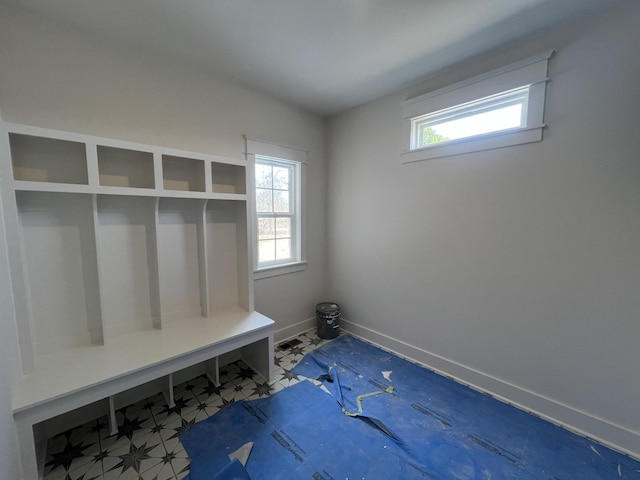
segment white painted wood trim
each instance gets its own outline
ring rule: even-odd
[[[207,361],[205,366],[207,378],[217,387],[221,385],[220,381],[219,366],[219,358],[217,355],[216,357]]]
[[[115,408],[115,403],[114,396],[110,395],[108,398],[109,407],[109,411],[108,418],[109,416],[110,435],[114,435],[118,433],[118,428],[116,415]]]
[[[199,209],[197,217],[197,243],[198,253],[197,251],[200,295],[201,316],[208,317],[211,310],[210,305],[210,301],[208,271],[207,267],[208,263],[206,247],[207,243],[206,224],[206,215],[207,201],[203,201]]]
[[[97,151],[97,144],[93,142],[85,142],[86,153],[87,167],[88,185],[94,188],[100,186],[99,173]]]
[[[96,287],[93,292],[93,296],[95,297],[97,304],[95,307],[96,318],[94,320],[97,324],[95,329],[97,331],[91,335],[93,344],[104,344],[108,341],[105,329],[105,314],[103,298],[105,293],[103,292],[104,284],[102,270],[99,265],[100,261],[101,244],[99,232],[99,225],[98,198],[95,194],[91,196],[93,220],[92,229],[93,250],[94,256],[93,260],[96,268]],[[85,292],[85,295],[91,295],[91,292]]]
[[[11,285],[13,293],[17,336],[20,363],[13,366],[12,375],[14,380],[33,372],[35,368],[35,358],[33,346],[32,319],[32,309],[29,301],[30,295],[26,264],[25,243],[13,188],[14,183],[7,124],[0,122],[0,169],[0,193],[2,197],[4,228],[7,245],[7,252],[14,252],[8,255],[9,268],[11,272]]]
[[[537,142],[542,140],[544,125],[540,125],[532,127],[523,128],[464,138],[415,150],[405,151],[401,153],[401,161],[405,164],[464,154]]]
[[[415,104],[431,98],[437,96],[451,92],[500,75],[534,64],[541,61],[549,60],[553,54],[554,50],[547,51],[490,71],[439,89],[405,100],[402,104],[403,107]]]
[[[302,148],[278,143],[262,139],[260,139],[244,135],[246,147],[245,155],[256,155],[256,154],[297,161],[306,165],[307,150]]]
[[[262,268],[253,272],[253,276],[254,280],[258,280],[297,272],[306,270],[307,266],[307,261],[302,261],[284,265],[277,265],[269,267]]]
[[[174,389],[173,374],[169,373],[164,379],[166,385],[164,391],[163,389],[163,394],[169,408],[174,408],[175,406]]]

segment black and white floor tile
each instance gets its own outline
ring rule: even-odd
[[[297,337],[298,343],[282,348],[275,346],[275,383],[269,384],[241,361],[220,368],[220,386],[215,386],[203,375],[177,386],[174,391],[175,407],[169,409],[163,395],[158,394],[117,411],[118,433],[110,436],[107,418],[102,418],[69,430],[48,440],[44,480],[177,480],[188,476],[190,461],[178,438],[182,431],[233,403],[241,400],[261,398],[293,385],[304,379],[289,372],[305,354],[328,341],[320,339],[314,332],[308,332]]]

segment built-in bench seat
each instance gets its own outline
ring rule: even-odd
[[[273,321],[261,314],[238,309],[213,318],[199,317],[176,322],[162,329],[136,332],[110,339],[106,345],[92,345],[58,351],[55,356],[38,358],[35,372],[24,376],[13,390],[13,412],[18,431],[24,478],[28,480],[39,478],[35,440],[34,425],[100,400],[109,399],[111,433],[117,431],[114,396],[124,391],[159,378],[166,378],[165,389],[170,407],[173,402],[173,373],[200,363],[207,362],[209,376],[218,384],[218,356],[239,349],[243,359],[268,382],[273,382]]]

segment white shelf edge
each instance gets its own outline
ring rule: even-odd
[[[96,193],[94,187],[84,184],[74,184],[47,182],[31,181],[13,180],[13,190],[18,191],[45,192],[64,193],[76,193],[89,194]]]
[[[127,196],[136,196],[166,198],[184,198],[210,200],[222,200],[243,201],[247,201],[247,194],[242,194],[211,192],[213,193],[176,190],[157,189],[130,187],[104,186],[93,187],[89,185],[31,181],[13,180],[13,188],[15,191],[36,192],[71,193]]]

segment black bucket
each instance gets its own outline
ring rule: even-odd
[[[318,336],[323,339],[332,339],[337,337],[339,333],[339,319],[341,311],[338,304],[329,302],[323,302],[325,303],[320,303],[316,306],[317,328]]]

